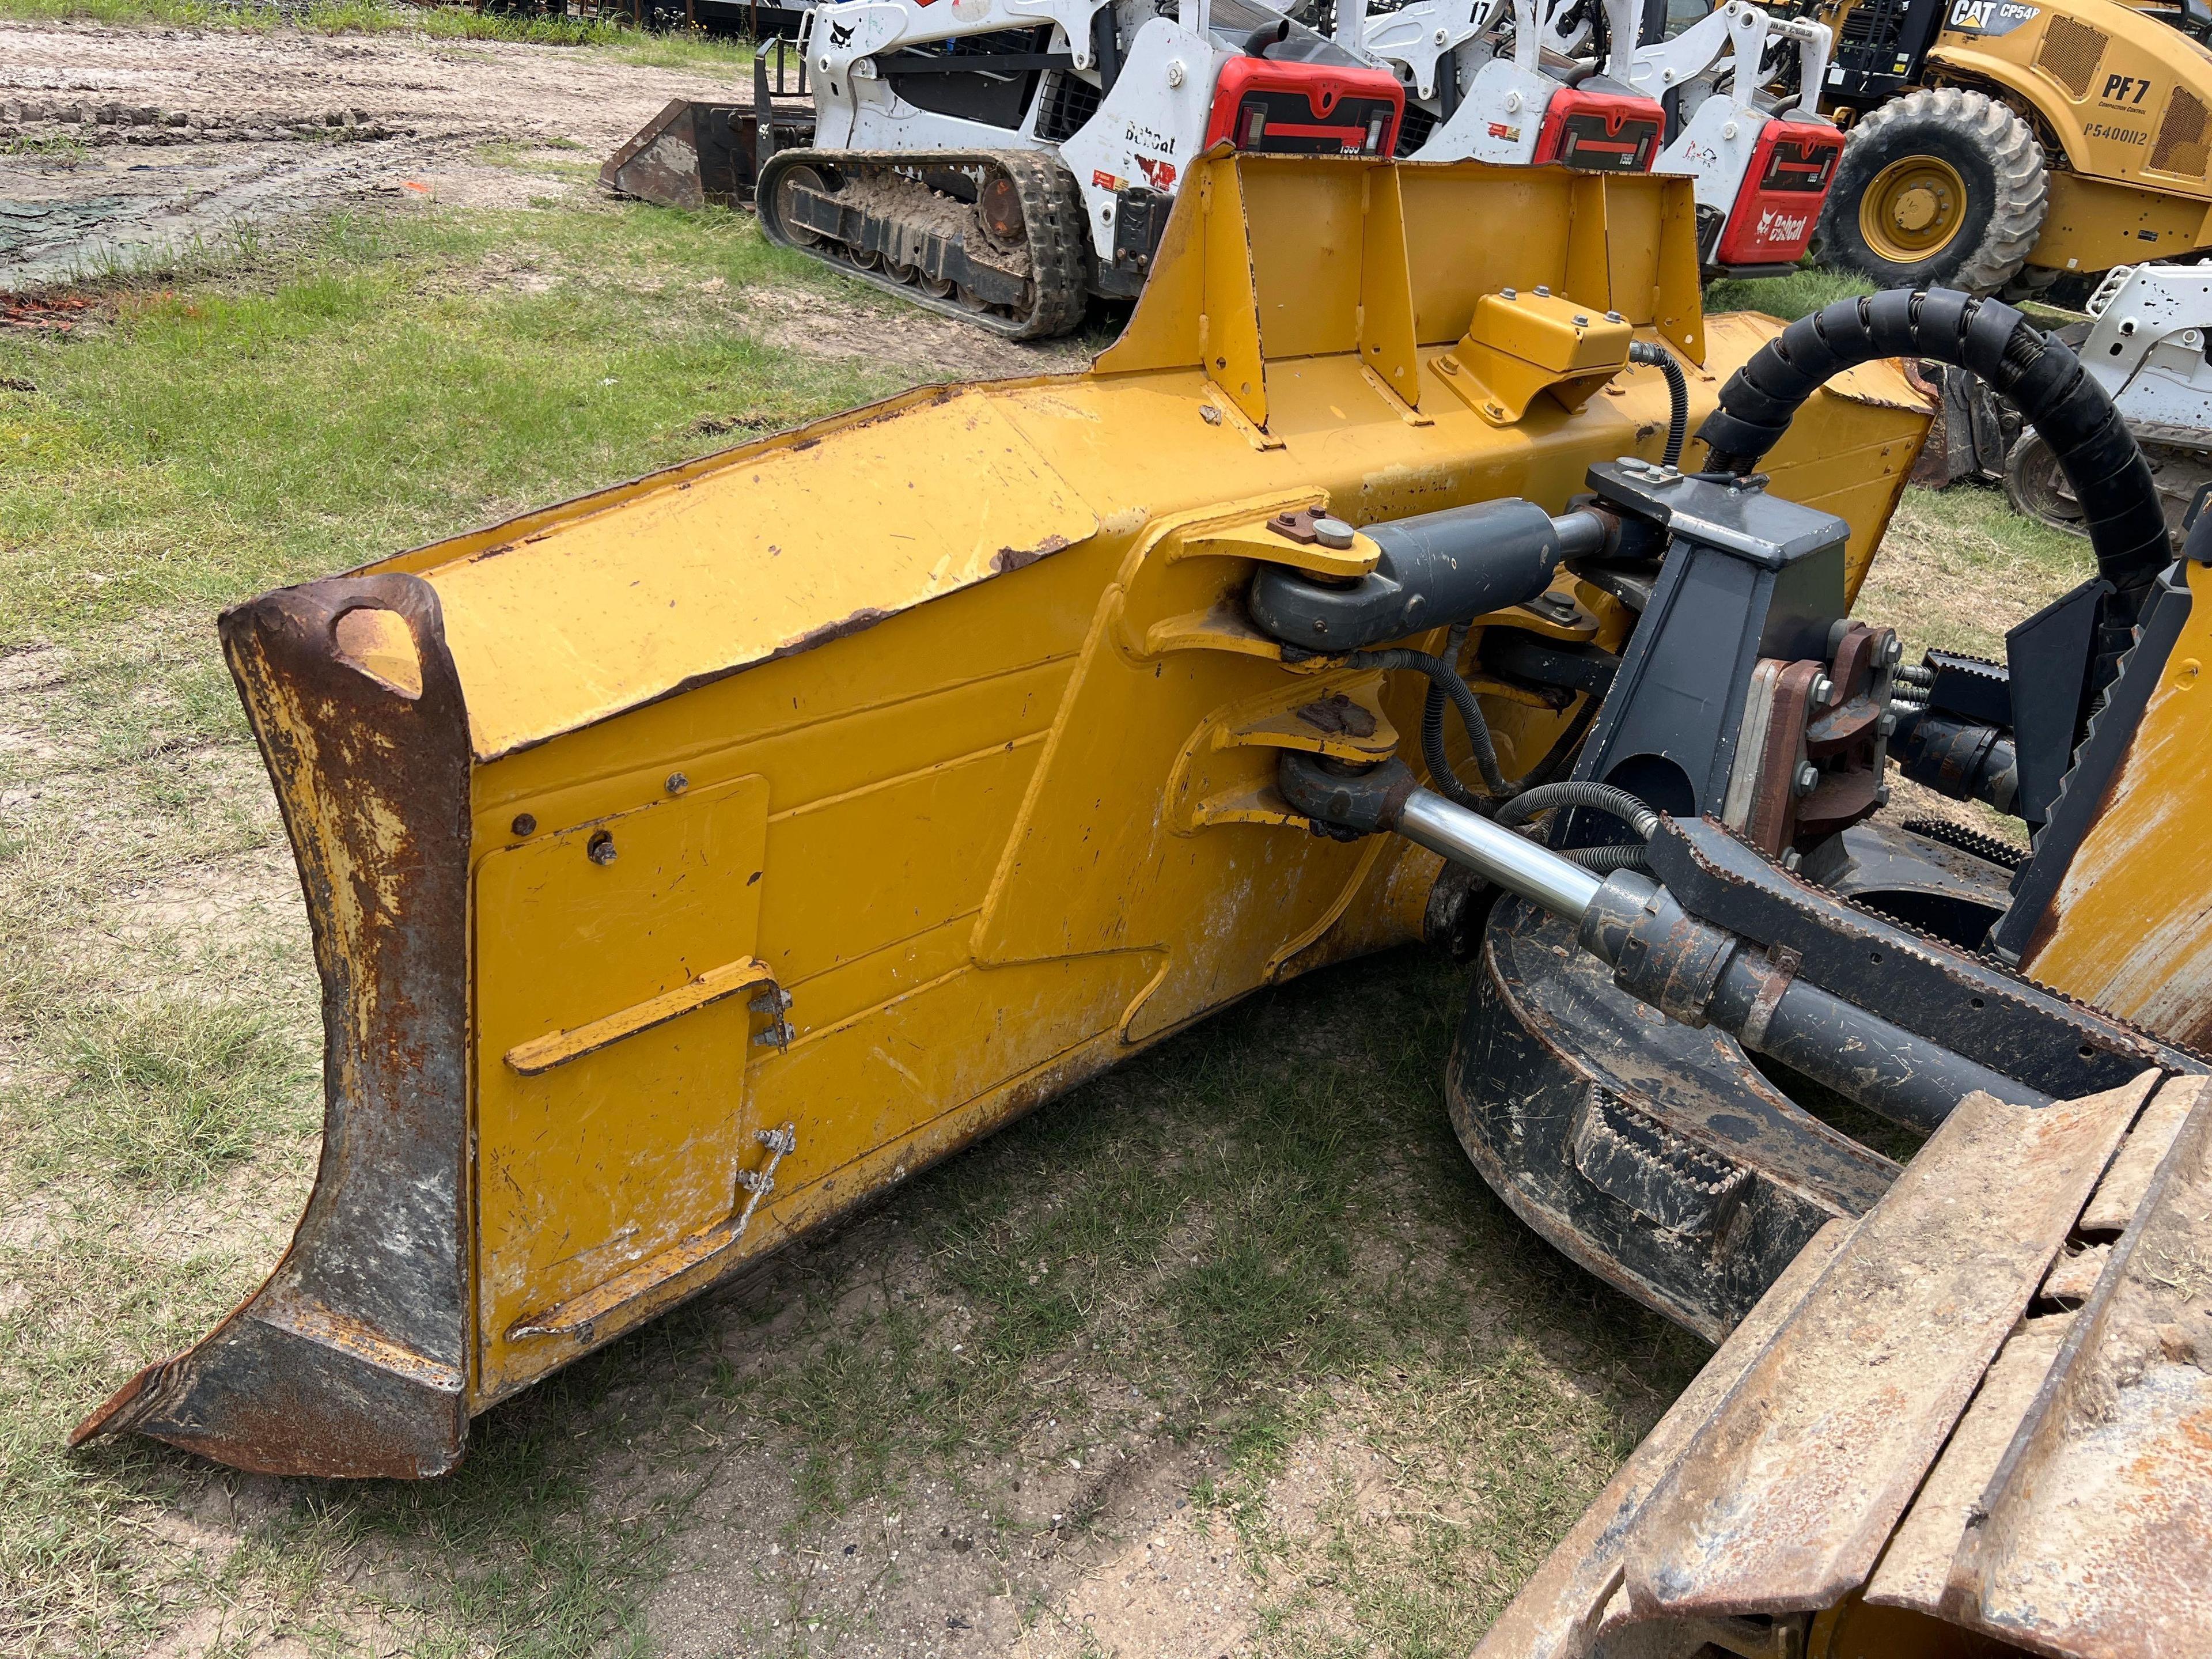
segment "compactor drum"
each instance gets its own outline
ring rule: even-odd
[[[2120,1380],[2123,1437],[2185,1497],[2208,1486],[2193,1373],[2126,1369],[2111,1345],[2155,1311],[2163,1355],[2194,1355],[2212,1281],[2148,1278],[2212,1242],[2152,1122],[2200,1155],[2208,859],[2192,822],[2207,566],[2172,563],[2149,472],[2096,381],[2007,306],[1944,291],[1851,301],[1798,324],[1699,314],[1697,198],[1686,178],[1218,154],[1197,164],[1124,337],[1085,374],[927,389],[232,610],[222,632],[302,870],[326,1001],[324,1165],[291,1248],[266,1285],[199,1344],[131,1380],[76,1434],[142,1431],[247,1469],[414,1479],[453,1468],[480,1412],[1085,1078],[1268,983],[1425,935],[1481,954],[1448,1085],[1455,1125],[1488,1181],[1546,1237],[1633,1295],[1729,1346],[1682,1410],[1713,1417],[1709,1468],[1759,1454],[1758,1423],[1819,1417],[1790,1355],[1870,1344],[1900,1261],[1967,1260],[1967,1295],[1930,1286],[1851,1397],[1893,1497],[1941,1441],[2067,1242],[2118,1242],[2051,1376]],[[1893,635],[1849,614],[1929,420],[1897,356],[1950,361],[1994,380],[2055,445],[2090,523],[2100,574],[2016,640],[2009,665],[1903,661]],[[1698,1579],[1733,1540],[1796,1538],[1802,1503],[1747,1513],[1680,1486],[1650,1579],[1603,1526],[1543,1585],[1527,1651],[1591,1652],[1802,1652],[1809,1620],[1854,1596],[1898,1507],[1871,1504],[1820,1573]],[[2036,850],[1878,822],[1893,755],[1916,776],[2034,816]],[[1907,1174],[1814,1114],[1836,1097],[1934,1136],[1941,1158]],[[1994,1567],[1929,1617],[2085,1654],[2002,1596]],[[2206,1534],[2181,1528],[2160,1559],[2208,1583]],[[2052,1458],[2081,1441],[2046,1410],[2014,1417]],[[2100,1181],[2113,1149],[2140,1143],[2147,1186]],[[1958,1169],[1990,1201],[1920,1202]],[[1760,1489],[1826,1495],[1820,1469]]]

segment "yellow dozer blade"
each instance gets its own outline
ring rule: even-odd
[[[1687,362],[1692,424],[1775,323],[1700,316],[1691,184],[1656,177],[1222,155],[1200,162],[1127,333],[1085,374],[927,389],[235,608],[222,633],[301,867],[325,994],[326,1115],[320,1172],[292,1246],[265,1285],[195,1347],[142,1371],[76,1435],[137,1431],[253,1471],[412,1478],[453,1468],[476,1413],[1087,1077],[1267,983],[1419,935],[1439,860],[1401,840],[1316,836],[1276,791],[1281,750],[1419,763],[1419,690],[1363,670],[1285,661],[1238,598],[1265,564],[1352,578],[1377,554],[1276,532],[1270,521],[1323,506],[1353,526],[1516,494],[1561,512],[1594,462],[1661,453],[1670,405],[1660,369],[1626,365],[1628,331]],[[1816,395],[1767,463],[1776,491],[1847,518],[1854,583],[1887,520],[1928,420],[1901,374],[1875,364]],[[1551,641],[1618,647],[1632,618],[1612,596],[1562,573],[1557,602],[1491,619]],[[1503,767],[1516,777],[1542,761],[1583,706],[1496,688],[1486,698]],[[1474,331],[1478,300],[1510,288],[1561,301],[1535,333]]]

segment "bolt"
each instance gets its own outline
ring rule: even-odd
[[[1582,313],[1576,313],[1572,319],[1572,325],[1579,328],[1589,326],[1590,319],[1587,314]]]
[[[1625,322],[1624,314],[1616,310],[1608,310],[1605,314],[1605,319],[1608,323],[1618,324]]]
[[[1551,289],[1547,285],[1539,285],[1534,290],[1535,295],[1539,297],[1551,298]]]
[[[682,794],[689,788],[690,781],[686,775],[679,770],[668,775],[665,784],[665,791],[672,796]]]
[[[1167,67],[1166,73],[1167,84],[1171,88],[1179,88],[1183,84],[1187,72],[1184,65],[1180,59],[1170,61]]]
[[[525,812],[515,816],[511,823],[512,833],[519,836],[526,836],[533,833],[537,827],[537,820],[532,813]]]
[[[1795,780],[1796,793],[1801,796],[1810,793],[1819,782],[1820,775],[1817,767],[1808,760],[1799,767]]]
[[[1893,635],[1885,645],[1882,653],[1882,660],[1885,665],[1893,666],[1900,660],[1903,648],[1901,641]]]
[[[1340,550],[1352,546],[1354,531],[1349,524],[1331,516],[1319,515],[1312,520],[1312,527],[1317,542],[1322,546]]]
[[[1513,288],[1508,287],[1500,290],[1500,297],[1508,301],[1517,301],[1517,291]]]
[[[1793,872],[1799,869],[1802,861],[1802,854],[1797,848],[1792,848],[1784,852],[1781,861],[1784,868]]]
[[[1811,702],[1816,705],[1826,706],[1830,702],[1834,689],[1832,679],[1827,675],[1818,675],[1812,683],[1808,691]]]
[[[1893,734],[1897,725],[1897,719],[1893,714],[1886,712],[1877,718],[1876,729],[1878,735],[1887,738]]]
[[[593,833],[587,842],[586,854],[591,861],[603,867],[614,862],[617,855],[613,838],[610,831],[600,830]]]

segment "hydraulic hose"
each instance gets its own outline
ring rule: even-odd
[[[1659,830],[1660,815],[1637,795],[1619,787],[1589,781],[1565,781],[1527,788],[1498,811],[1493,821],[1502,827],[1514,828],[1543,813],[1561,807],[1583,808],[1601,811],[1623,822],[1638,838],[1634,843],[1559,849],[1559,855],[1587,869],[1601,873],[1634,867],[1644,860],[1647,842]]]
[[[1634,341],[1630,345],[1629,356],[1631,362],[1661,368],[1667,383],[1670,404],[1669,426],[1662,464],[1672,468],[1679,465],[1686,434],[1688,411],[1688,390],[1685,374],[1674,355],[1660,345],[1643,341]]]
[[[1432,688],[1449,698],[1460,715],[1484,782],[1494,801],[1512,796],[1515,787],[1504,779],[1480,702],[1454,666],[1444,659],[1418,651],[1401,648],[1351,653],[1346,660],[1352,666],[1390,671],[1412,670],[1429,677]],[[1428,721],[1424,721],[1424,754],[1441,793],[1465,789],[1443,763],[1440,720],[1437,724],[1437,742],[1433,754],[1427,750]],[[1458,804],[1479,808],[1481,804],[1470,796]]]
[[[2116,588],[2101,617],[2092,691],[2108,683],[2157,575],[2172,560],[2165,519],[2147,462],[2109,397],[2064,344],[2037,330],[2011,306],[1949,289],[1896,290],[1838,302],[1789,325],[1731,376],[1698,434],[1709,446],[1709,469],[1736,477],[1747,476],[1785,432],[1798,409],[1829,377],[1883,356],[1927,358],[1967,369],[2014,402],[2053,450],[2078,501],[2100,572]]]
[[[1431,780],[1437,791],[1460,805],[1479,810],[1482,803],[1456,776],[1445,753],[1443,726],[1447,696],[1439,679],[1431,678],[1425,695],[1420,731],[1421,750]],[[1463,621],[1452,625],[1441,660],[1448,665],[1458,663],[1470,624]]]

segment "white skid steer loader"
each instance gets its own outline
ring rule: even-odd
[[[1820,22],[1781,17],[1746,0],[1728,3],[1673,39],[1637,46],[1635,0],[1416,0],[1388,11],[1370,11],[1362,0],[1340,0],[1336,38],[1394,70],[1408,99],[1399,154],[1414,161],[1480,160],[1517,166],[1557,161],[1587,169],[1685,173],[1696,180],[1699,251],[1705,276],[1766,276],[1790,269],[1808,249],[1842,149],[1842,133],[1814,107],[1832,46],[1832,32]]]
[[[812,106],[810,117],[778,114],[763,59],[751,110],[676,101],[605,166],[601,181],[621,192],[687,204],[752,202],[768,237],[927,306],[1019,339],[1064,334],[1079,323],[1091,295],[1133,297],[1143,289],[1178,184],[1199,154],[1224,142],[1243,152],[1373,158],[1391,155],[1405,104],[1394,76],[1255,0],[1185,0],[1167,15],[1145,0],[835,0],[810,14],[799,45]],[[726,135],[711,157],[707,130]]]

